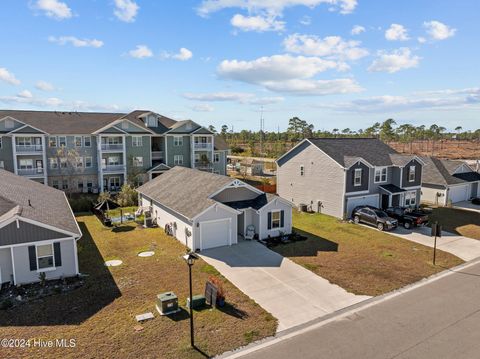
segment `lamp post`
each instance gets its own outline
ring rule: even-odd
[[[189,268],[189,278],[190,302],[189,306],[190,312],[190,326],[191,346],[195,348],[194,341],[194,334],[193,313],[193,305],[192,284],[192,271],[191,269],[195,261],[198,257],[195,253],[191,252],[190,252],[183,256],[183,257]]]

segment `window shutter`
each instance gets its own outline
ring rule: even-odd
[[[60,244],[59,242],[55,242],[53,246],[54,246],[54,251],[55,267],[59,267],[62,266],[61,253],[61,249]]]
[[[284,210],[281,210],[280,215],[281,215],[280,222],[280,227],[283,228],[284,226]]]
[[[35,246],[29,246],[28,248],[30,267],[30,271],[36,271],[37,269],[37,265],[36,250]]]
[[[272,218],[272,213],[270,212],[268,212],[268,227],[266,227],[270,230],[272,227],[272,222],[271,224]]]

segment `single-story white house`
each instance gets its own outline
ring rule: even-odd
[[[480,196],[480,174],[474,170],[466,163],[462,161],[441,159],[434,157],[422,157],[425,163],[424,170],[424,176],[422,177],[421,198],[422,202],[443,206],[469,200],[469,199]]]
[[[153,218],[161,228],[170,225],[176,238],[192,250],[201,250],[238,243],[238,239],[244,237],[248,226],[254,226],[256,236],[260,239],[279,236],[283,233],[290,234],[292,229],[292,204],[277,196],[265,193],[242,181],[229,177],[178,166],[176,166],[138,188],[140,206],[151,213]]]
[[[77,241],[81,238],[82,234],[73,214],[64,192],[0,169],[0,284],[9,283],[17,285],[30,283],[39,281],[40,273],[45,273],[47,280],[74,276],[79,274],[77,251]]]

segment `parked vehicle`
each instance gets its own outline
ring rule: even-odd
[[[374,207],[370,206],[358,206],[353,209],[352,216],[353,220],[356,224],[363,223],[374,226],[380,231],[389,230],[395,229],[398,225],[398,221],[390,216],[384,211]]]
[[[429,219],[428,215],[424,213],[413,210],[407,207],[391,207],[386,210],[386,212],[389,216],[398,220],[399,224],[403,225],[405,229],[409,229],[413,227],[424,225],[428,223]]]

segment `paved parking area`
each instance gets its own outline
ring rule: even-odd
[[[213,266],[224,276],[236,286],[279,320],[278,331],[288,329],[357,303],[369,298],[368,296],[360,296],[347,292],[342,288],[329,282],[323,278],[270,250],[256,241],[243,241],[236,245],[216,248],[202,251],[201,256],[208,263]]]
[[[464,210],[467,210],[475,212],[480,213],[480,205],[475,205],[473,204],[469,201],[461,201],[463,202],[459,202],[455,203],[453,207],[456,208]]]

